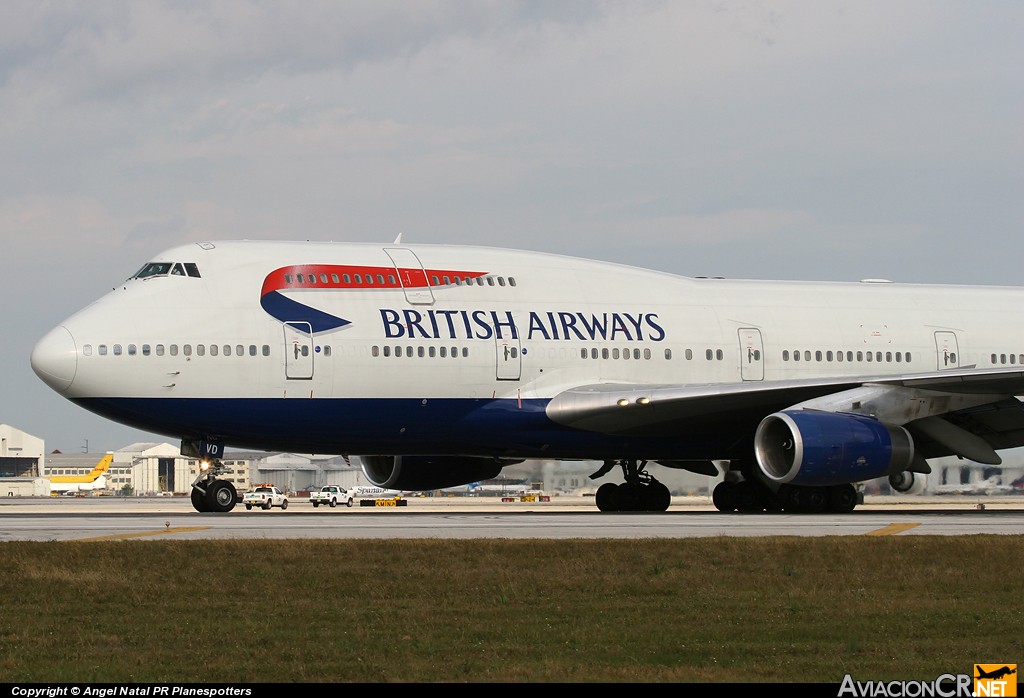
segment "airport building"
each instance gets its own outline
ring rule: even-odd
[[[0,497],[29,496],[46,496],[49,492],[49,485],[41,476],[45,461],[44,444],[43,440],[6,424],[0,424]]]
[[[5,424],[0,424],[0,477],[37,477],[41,475],[45,467],[44,440]]]

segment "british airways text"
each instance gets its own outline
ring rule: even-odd
[[[654,313],[622,313],[616,312],[597,314],[564,311],[530,312],[527,322],[518,325],[512,311],[460,310],[443,310],[431,309],[423,312],[412,309],[395,310],[382,308],[380,314],[386,338],[463,339],[518,339],[524,336],[519,327],[526,327],[525,339],[561,340],[662,341],[665,337],[665,331],[658,323],[658,316]]]

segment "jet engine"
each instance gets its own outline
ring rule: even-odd
[[[903,427],[888,425],[868,416],[807,410],[789,410],[770,415],[760,422],[755,435],[755,453],[758,466],[766,478],[780,484],[807,485],[831,485],[859,482],[902,472],[908,468],[914,456],[913,438]]]
[[[461,485],[497,477],[503,467],[522,461],[475,457],[435,456],[361,456],[362,470],[367,479],[375,486],[406,491],[432,490]]]
[[[920,494],[924,492],[927,482],[927,477],[925,474],[908,471],[889,475],[889,483],[892,490],[901,494]]]

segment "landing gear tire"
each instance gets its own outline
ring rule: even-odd
[[[720,482],[714,489],[712,493],[712,501],[717,510],[721,512],[733,512],[736,508],[736,498],[735,493],[736,483],[730,482]]]
[[[748,481],[738,482],[736,489],[736,504],[738,511],[747,513],[764,511],[764,504],[761,500],[759,491],[755,489],[754,485]]]
[[[854,510],[858,502],[857,492],[855,487],[851,484],[832,486],[828,494],[828,507],[830,511],[838,513],[849,513]]]
[[[783,510],[789,513],[804,513],[819,514],[831,509],[831,488],[819,486],[804,486],[782,485],[777,494],[778,500]]]
[[[197,488],[193,487],[191,491],[191,503],[196,511],[202,513],[209,511],[206,498],[206,493]]]
[[[649,487],[650,499],[649,497],[650,511],[667,511],[671,505],[671,493],[667,486],[659,482],[654,482]]]
[[[612,483],[605,483],[600,486],[595,497],[598,509],[603,512],[618,511],[617,497],[619,485]]]
[[[206,497],[208,510],[214,512],[222,513],[232,511],[238,500],[237,493],[234,487],[231,483],[224,480],[216,480],[207,488]]]
[[[643,510],[644,493],[638,485],[628,482],[619,486],[617,493],[617,502],[619,511],[636,511]]]
[[[795,513],[802,510],[801,505],[800,489],[792,485],[782,485],[777,492],[777,498],[782,510],[789,513]]]
[[[808,513],[822,513],[826,511],[829,505],[829,494],[826,488],[820,487],[807,487],[801,495],[802,510]]]

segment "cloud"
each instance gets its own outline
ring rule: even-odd
[[[502,245],[589,256],[684,273],[769,278],[889,278],[1008,282],[1019,280],[1018,260],[1024,253],[1024,72],[1024,5],[1017,3],[856,2],[491,2],[334,2],[180,1],[43,3],[15,0],[0,5],[0,206],[0,293],[16,298],[32,287],[31,306],[8,320],[8,348],[27,354],[31,339],[167,247],[198,240],[236,237],[391,241],[400,231],[408,241]],[[24,362],[9,362],[21,374],[0,376],[34,385]],[[42,267],[61,284],[37,282]]]

